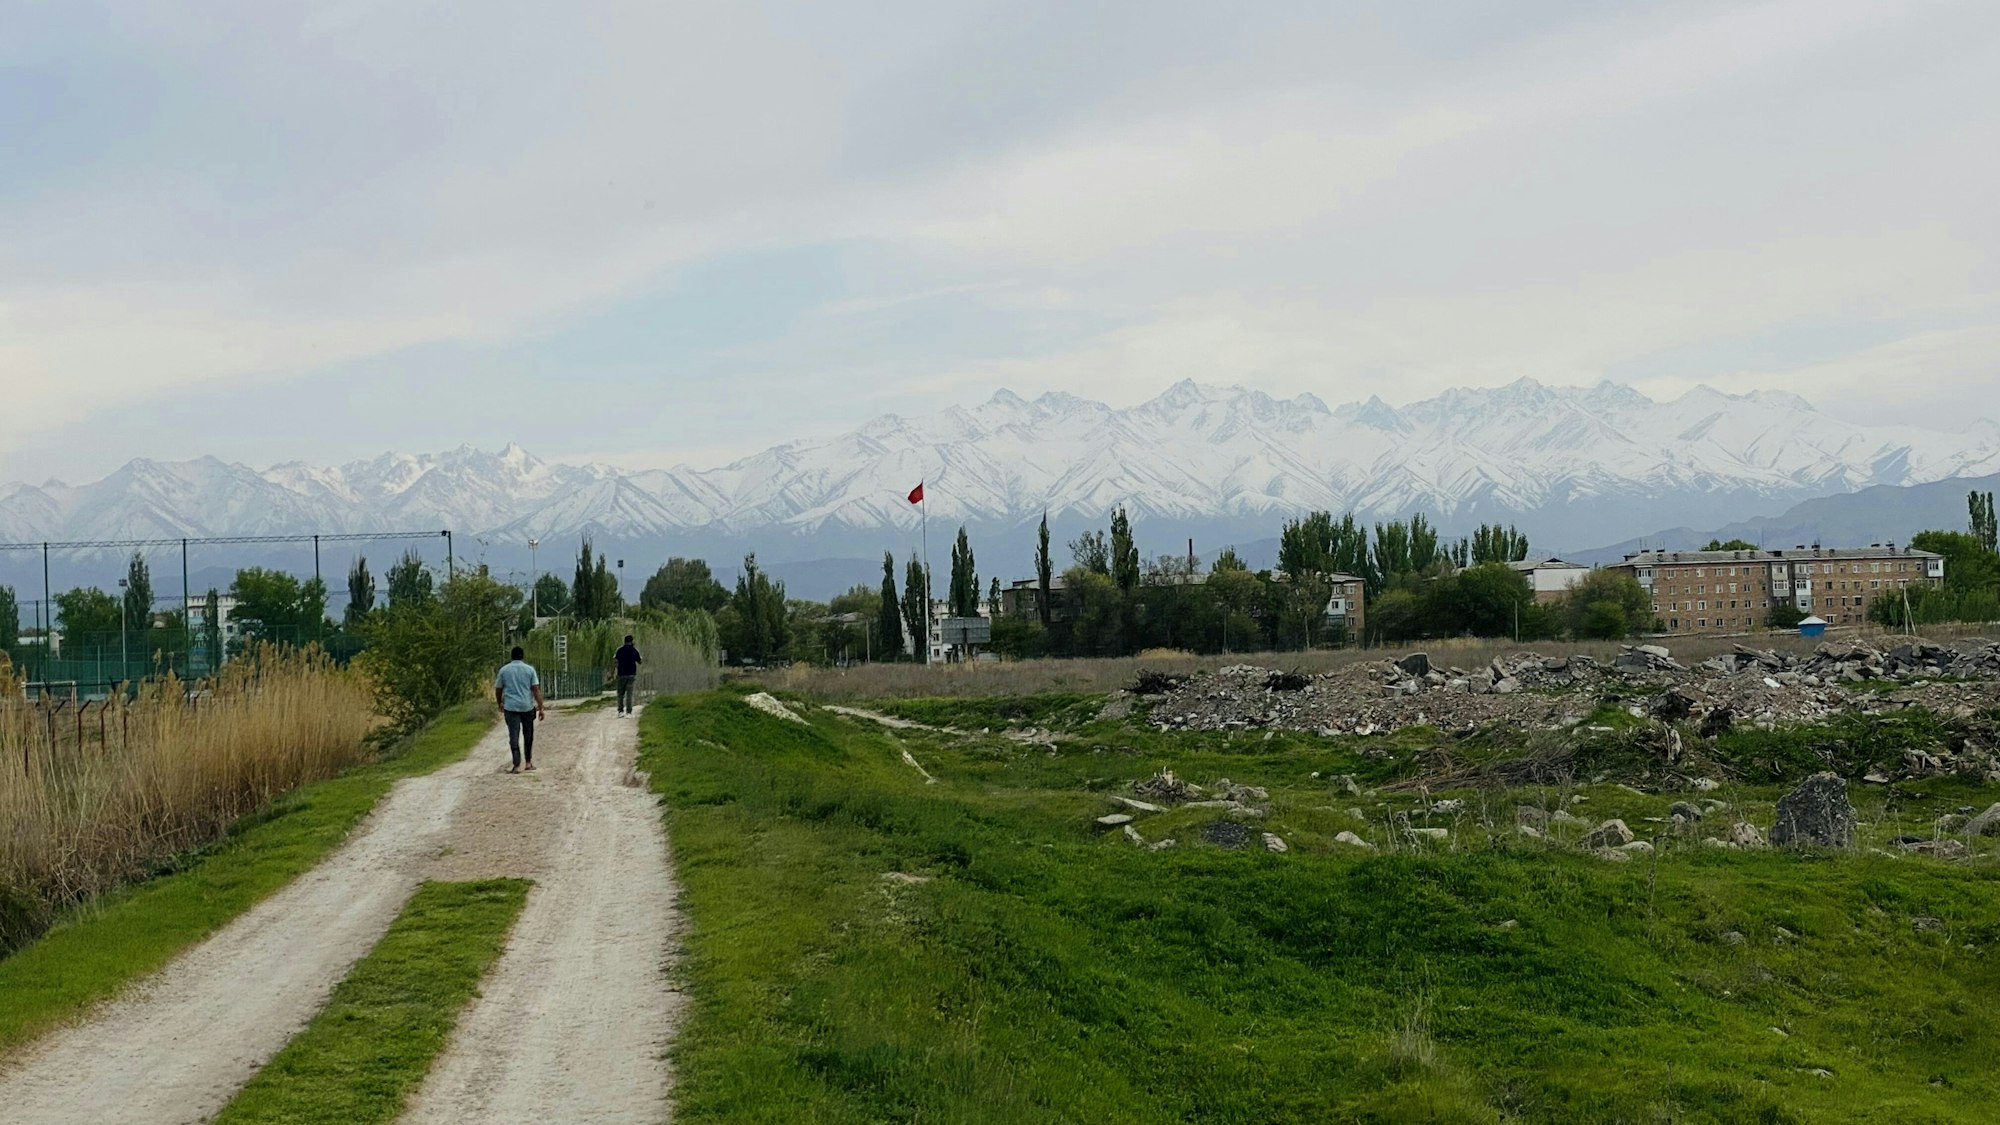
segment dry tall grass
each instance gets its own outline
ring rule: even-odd
[[[154,868],[163,858],[215,840],[229,824],[303,782],[331,776],[366,756],[365,737],[376,722],[365,683],[317,652],[271,650],[237,663],[193,692],[173,677],[145,684],[134,700],[29,703],[8,670],[0,666],[0,880],[0,900],[11,886],[18,907],[22,895],[43,910],[72,904]]]

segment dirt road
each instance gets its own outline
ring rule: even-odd
[[[507,776],[505,733],[496,727],[461,764],[398,784],[354,837],[328,860],[79,1025],[53,1033],[0,1065],[0,1118],[21,1123],[107,1122],[190,1123],[208,1120],[319,1008],[334,985],[382,934],[411,891],[424,879],[519,875],[538,881],[502,956],[408,1116],[424,1122],[541,1120],[659,1122],[667,1117],[668,1074],[661,1058],[679,1006],[664,970],[674,941],[673,882],[656,805],[646,789],[631,784],[636,720],[601,709],[553,712],[537,738],[538,773]]]

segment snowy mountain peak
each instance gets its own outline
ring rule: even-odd
[[[1016,529],[1041,515],[1096,520],[1123,504],[1138,518],[1275,528],[1282,516],[1320,508],[1376,519],[1424,510],[1447,529],[1494,518],[1534,521],[1546,546],[1587,545],[1676,523],[1718,524],[1739,516],[1726,503],[1772,509],[1811,496],[1881,484],[1903,485],[2000,472],[2000,426],[1984,421],[1956,434],[1845,423],[1782,391],[1731,395],[1703,386],[1663,403],[1616,383],[1561,388],[1525,378],[1494,388],[1458,388],[1396,407],[1377,397],[1331,409],[1311,393],[1280,400],[1258,389],[1180,381],[1145,403],[1122,409],[1060,391],[1027,400],[1004,389],[979,404],[915,417],[884,414],[837,438],[782,444],[719,468],[634,471],[543,461],[516,443],[491,453],[469,446],[431,455],[393,452],[331,468],[289,462],[260,471],[210,458],[174,463],[137,459],[93,484],[0,485],[0,539],[22,541],[435,529],[445,526],[501,544],[589,531],[608,538],[799,536],[913,527],[919,515],[902,498],[918,479],[929,483],[929,512],[941,520]]]

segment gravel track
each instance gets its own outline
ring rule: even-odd
[[[0,1063],[0,1118],[7,1122],[178,1125],[206,1121],[319,1010],[336,984],[381,935],[421,880],[517,875],[538,881],[503,955],[405,1119],[421,1121],[660,1121],[666,1119],[669,1076],[662,1057],[679,1005],[665,971],[675,935],[674,888],[656,802],[632,774],[636,723],[607,710],[554,712],[538,734],[538,773],[506,776],[506,732],[496,726],[463,762],[397,784],[351,839],[323,863],[76,1025],[57,1030]]]

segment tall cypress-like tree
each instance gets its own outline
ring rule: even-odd
[[[352,630],[374,609],[376,586],[365,556],[357,556],[350,568],[348,579],[349,600],[344,613],[344,621],[347,628]]]
[[[930,606],[926,591],[927,585],[922,564],[913,553],[906,568],[902,610],[903,621],[913,642],[916,659],[921,663],[928,663]]]
[[[950,583],[948,598],[953,616],[969,617],[978,616],[979,587],[974,556],[970,546],[966,528],[961,525],[952,549]]]
[[[19,616],[18,603],[13,587],[0,585],[0,653],[5,653],[11,658],[19,643]]]
[[[582,541],[577,559],[571,587],[570,610],[578,620],[591,621],[600,619],[597,601],[598,586],[597,579],[598,561],[595,556],[593,544],[586,536]]]
[[[881,589],[881,601],[876,621],[875,649],[879,660],[892,660],[900,658],[905,650],[901,608],[895,584],[893,553],[885,551]]]
[[[1132,533],[1129,518],[1121,506],[1113,514],[1110,532],[1110,572],[1119,590],[1129,598],[1135,591],[1140,583],[1141,571],[1138,552]]]
[[[989,617],[996,619],[1001,615],[1003,601],[1000,580],[997,575],[991,578],[990,587],[987,598],[987,611]]]
[[[1040,524],[1035,562],[1038,584],[1038,614],[1044,629],[1050,625],[1052,610],[1051,598],[1052,576],[1052,562],[1050,554],[1050,535],[1046,510]]]
[[[2000,550],[2000,521],[1996,521],[1994,494],[1990,491],[1983,494],[1974,491],[1969,494],[1968,501],[1970,515],[1969,530],[1972,536],[1990,553]]]
[[[140,553],[135,552],[129,562],[125,588],[123,592],[124,610],[124,627],[142,638],[150,626],[153,601],[153,593],[148,565]]]

